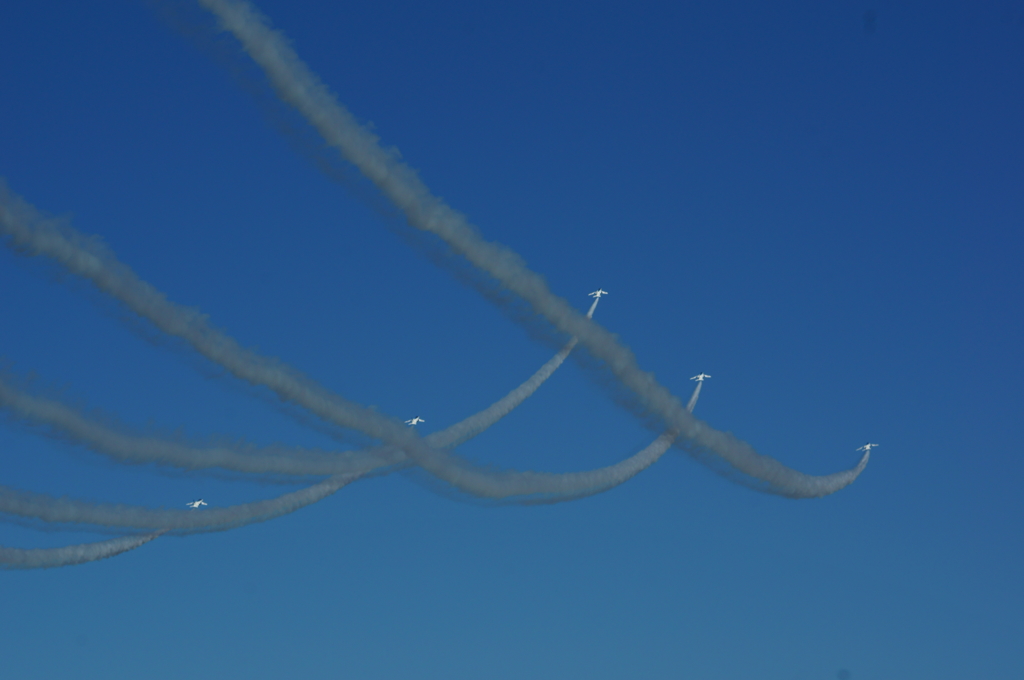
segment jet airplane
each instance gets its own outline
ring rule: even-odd
[[[204,505],[208,505],[202,498],[185,504],[193,509],[199,509],[199,507]]]
[[[609,294],[608,293],[608,292],[601,289],[598,290],[593,292],[589,294],[589,296],[594,297],[598,299],[603,295]]]
[[[702,373],[698,375],[691,378],[691,380],[695,380],[699,382],[703,382],[706,379],[710,378],[711,376],[702,372]]]
[[[421,422],[425,422],[426,421],[422,418],[418,417],[413,417],[415,418],[405,421],[406,425],[414,426],[417,424]]]
[[[869,454],[871,449],[878,446],[878,444],[872,443],[868,443],[856,449],[858,451],[863,451]]]

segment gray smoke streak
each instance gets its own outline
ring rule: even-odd
[[[639,367],[632,352],[592,319],[599,297],[584,316],[550,291],[545,282],[506,246],[485,241],[465,217],[434,196],[416,174],[349,113],[260,14],[244,0],[200,0],[240,42],[265,73],[281,100],[297,109],[318,132],[401,210],[412,227],[437,235],[455,252],[527,303],[571,340],[528,380],[489,407],[425,439],[396,420],[340,397],[283,363],[241,347],[234,339],[209,325],[205,314],[173,303],[120,262],[98,240],[86,238],[58,220],[46,219],[0,183],[0,233],[14,249],[51,258],[172,336],[185,340],[199,353],[248,383],[269,387],[280,399],[297,404],[328,422],[360,431],[384,444],[361,451],[330,452],[284,447],[192,447],[178,442],[134,435],[98,422],[61,403],[22,392],[0,374],[0,407],[123,462],[157,462],[189,469],[217,467],[241,472],[331,476],[317,484],[267,500],[199,511],[96,503],[0,487],[0,513],[55,523],[156,530],[152,533],[54,549],[0,548],[0,568],[45,568],[82,563],[121,554],[168,532],[180,534],[224,530],[281,516],[327,497],[367,473],[415,464],[461,490],[480,497],[530,504],[572,500],[604,491],[623,483],[654,463],[674,444],[699,457],[711,453],[776,494],[801,498],[827,495],[853,482],[869,461],[869,450],[851,470],[824,476],[805,475],[753,450],[749,445],[691,416],[703,385],[699,380],[686,406]],[[667,430],[641,451],[613,465],[583,472],[557,473],[489,469],[475,466],[450,450],[486,430],[533,394],[581,341],[637,399],[640,406],[661,418]]]
[[[280,446],[262,447],[249,446],[240,448],[227,446],[195,447],[161,438],[132,435],[88,418],[72,408],[58,401],[28,394],[20,390],[0,371],[0,406],[31,423],[49,427],[70,439],[85,445],[93,450],[125,463],[159,463],[192,470],[216,467],[245,473],[298,475],[366,474],[386,468],[410,463],[402,451],[391,447],[379,447],[358,451],[328,452]],[[425,438],[426,445],[436,448],[446,448],[461,445],[490,427],[513,410],[538,389],[566,359],[576,343],[573,339],[526,381],[486,409]],[[596,299],[588,314],[593,315]]]
[[[0,568],[9,569],[27,569],[50,568],[75,565],[115,556],[136,548],[158,537],[163,531],[145,535],[120,537],[104,541],[56,548],[36,549],[20,549],[0,546]]]
[[[141,279],[95,239],[89,239],[57,220],[45,219],[30,205],[10,192],[4,184],[0,184],[0,234],[8,236],[11,248],[33,255],[45,255],[60,263],[70,272],[91,281],[99,290],[113,297],[166,333],[183,339],[201,354],[243,380],[272,389],[282,400],[298,403],[322,418],[341,426],[359,430],[376,439],[384,439],[395,445],[407,445],[418,440],[417,436],[396,421],[331,393],[304,376],[277,361],[244,349],[232,338],[209,326],[202,312],[169,302],[163,294]]]
[[[84,278],[166,332],[188,341],[194,349],[244,380],[273,389],[281,399],[298,404],[331,423],[356,429],[379,439],[460,490],[487,498],[507,498],[515,495],[592,493],[593,487],[608,489],[635,474],[635,457],[611,467],[583,473],[496,472],[468,464],[435,447],[452,447],[501,417],[528,396],[558,367],[576,344],[573,339],[531,379],[464,425],[425,441],[397,421],[341,398],[280,362],[241,348],[235,340],[211,327],[198,310],[184,308],[167,300],[165,296],[140,278],[95,239],[86,238],[66,224],[43,218],[32,206],[14,195],[0,182],[0,235],[6,235],[12,247],[33,255],[46,255],[63,265],[67,270]],[[643,450],[656,461],[657,444]],[[573,489],[572,481],[586,486]],[[127,526],[140,526],[134,520]]]
[[[86,417],[80,412],[55,400],[28,394],[18,389],[0,372],[0,406],[32,424],[46,426],[63,436],[123,463],[160,463],[188,470],[196,470],[216,467],[246,473],[298,475],[326,475],[348,472],[367,472],[391,463],[368,451],[328,452],[279,446],[263,447],[246,446],[242,447],[220,446],[198,447],[155,437],[133,435]]]
[[[10,246],[32,255],[45,255],[55,260],[72,273],[83,277],[167,334],[182,338],[201,354],[243,380],[270,388],[284,401],[296,403],[325,420],[340,426],[356,429],[410,455],[412,449],[422,449],[421,458],[429,455],[429,449],[412,428],[407,428],[400,422],[334,394],[279,361],[261,356],[243,348],[232,338],[208,325],[204,314],[168,301],[163,294],[141,279],[97,240],[86,238],[69,226],[43,217],[30,205],[10,192],[4,184],[0,184],[0,234],[8,237]],[[491,417],[500,417],[508,408],[504,406],[491,411]]]
[[[471,489],[476,496],[501,499],[513,496],[512,502],[529,505],[565,502],[604,492],[627,481],[659,460],[672,444],[678,435],[670,431],[664,433],[636,454],[611,466],[583,472],[554,474],[529,472],[497,472],[475,466],[462,459],[446,454],[437,454],[419,464],[440,479],[449,480],[460,489]],[[692,413],[700,395],[701,385],[699,381],[688,403],[687,410]],[[596,300],[587,316],[591,315],[596,304]]]
[[[454,456],[441,454],[419,464],[436,476],[480,497],[504,500],[525,505],[565,502],[604,492],[624,483],[656,462],[668,449],[677,435],[673,433],[665,433],[639,452],[613,465],[588,471],[568,473],[498,472],[478,467]]]
[[[238,0],[199,0],[200,4],[216,15],[224,28],[234,34],[250,57],[262,68],[279,97],[305,117],[321,136],[378,187],[405,215],[411,226],[437,235],[455,251],[531,305],[558,330],[580,340],[637,399],[643,407],[663,420],[668,431],[677,432],[687,440],[685,448],[699,456],[704,451],[712,452],[740,472],[765,483],[769,492],[795,498],[818,497],[831,494],[854,481],[869,461],[866,454],[854,468],[829,475],[811,476],[792,469],[772,458],[758,453],[749,445],[692,417],[679,399],[656,381],[653,375],[640,369],[632,352],[618,342],[612,334],[577,312],[563,299],[551,293],[542,277],[529,269],[518,255],[505,246],[483,240],[466,218],[431,193],[413,169],[401,162],[396,152],[383,149],[377,137],[359,123],[297,55],[280,32],[270,29],[268,21],[251,4]],[[430,453],[421,449],[422,459]]]
[[[314,485],[270,499],[220,508],[215,507],[199,510],[155,509],[119,504],[99,504],[62,497],[57,497],[0,486],[0,513],[37,519],[50,523],[79,524],[138,529],[154,529],[181,534],[227,530],[249,524],[269,520],[295,511],[325,498],[359,477],[354,475],[336,475]]]

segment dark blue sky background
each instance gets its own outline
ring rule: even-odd
[[[13,678],[661,678],[797,680],[915,678],[1017,677],[1023,608],[1019,432],[1023,389],[1024,4],[891,2],[463,3],[293,3],[265,0],[259,6],[349,109],[403,155],[435,193],[469,216],[486,238],[508,245],[582,311],[598,286],[610,291],[595,314],[678,396],[688,397],[696,372],[711,373],[695,414],[801,471],[820,474],[852,467],[865,440],[880,443],[861,479],[830,498],[795,502],[739,487],[676,451],[621,488],[579,502],[539,507],[494,507],[450,494],[421,475],[402,474],[362,481],[294,515],[230,532],[160,540],[111,560],[58,570],[0,573],[0,675]],[[27,201],[104,240],[125,263],[177,302],[200,308],[243,344],[284,360],[344,396],[435,431],[488,405],[537,369],[554,350],[427,257],[432,241],[412,243],[380,198],[270,95],[257,70],[189,3],[5,3],[0,21],[0,175]],[[337,444],[260,391],[240,384],[54,267],[0,250],[0,361],[40,390],[147,432],[324,446]],[[476,461],[520,469],[584,470],[618,461],[646,445],[653,435],[620,407],[599,376],[570,361],[523,407],[459,451]],[[0,418],[0,484],[90,500],[176,507],[197,496],[222,507],[294,488],[116,463]],[[95,540],[98,535],[0,522],[0,545],[35,548]],[[340,184],[318,171],[314,159],[330,159],[346,178]]]

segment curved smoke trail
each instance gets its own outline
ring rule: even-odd
[[[0,568],[11,569],[36,569],[75,565],[115,556],[138,547],[158,537],[163,531],[145,535],[120,537],[100,542],[55,548],[37,549],[20,549],[0,546]]]
[[[409,462],[400,449],[378,447],[354,451],[326,451],[293,447],[219,446],[197,447],[157,437],[133,435],[85,416],[79,411],[56,400],[28,394],[18,388],[0,372],[0,407],[33,424],[47,427],[71,440],[123,463],[158,463],[189,470],[217,468],[246,473],[308,476],[354,473],[365,474]],[[526,381],[489,407],[424,439],[428,446],[442,448],[458,446],[481,433],[513,410],[540,387],[564,361],[576,343],[571,341]]]
[[[80,524],[139,529],[157,529],[182,534],[225,530],[282,516],[324,499],[362,475],[356,473],[333,476],[315,485],[271,499],[221,508],[212,508],[199,512],[193,510],[155,509],[119,504],[99,504],[8,488],[0,486],[0,513],[37,519],[50,523]],[[675,433],[665,433],[637,454],[617,464],[586,472],[553,474],[532,472],[496,473],[492,471],[483,472],[464,464],[456,469],[440,470],[442,478],[457,477],[452,483],[461,489],[482,497],[501,499],[511,496],[523,496],[515,501],[526,504],[549,503],[573,500],[605,491],[628,480],[657,461],[672,444]]]
[[[195,447],[161,438],[132,435],[86,417],[78,411],[58,401],[28,394],[18,388],[0,370],[0,406],[33,424],[47,427],[78,443],[123,463],[158,463],[189,470],[219,468],[243,473],[300,475],[365,474],[407,461],[400,450],[384,447],[355,451],[330,452],[292,447],[219,446]],[[528,398],[559,368],[577,343],[573,339],[527,380],[486,409],[425,438],[427,445],[437,449],[461,445],[489,428]],[[586,315],[592,317],[600,298],[594,300]],[[0,182],[0,207],[4,201],[4,186]]]
[[[157,463],[188,470],[220,468],[244,473],[298,475],[327,475],[345,472],[367,472],[390,463],[369,451],[329,452],[279,446],[260,447],[248,446],[219,446],[197,447],[171,440],[130,434],[87,417],[77,410],[56,400],[28,394],[14,386],[13,382],[0,373],[0,407],[34,425],[47,427],[56,433],[122,463]]]
[[[528,503],[562,501],[596,493],[620,484],[655,462],[680,436],[694,453],[713,452],[738,471],[766,483],[769,491],[792,497],[825,496],[852,482],[868,463],[869,451],[851,471],[815,477],[791,469],[727,434],[716,431],[690,415],[702,388],[699,381],[687,406],[638,367],[634,355],[591,319],[597,300],[584,317],[559,298],[510,249],[483,240],[464,217],[433,196],[417,176],[345,110],[283,40],[249,4],[235,0],[201,0],[239,40],[265,72],[282,100],[298,109],[317,130],[403,211],[411,225],[437,235],[472,264],[524,299],[559,330],[573,336],[569,343],[533,377],[485,410],[423,440],[400,423],[336,395],[282,363],[242,348],[235,340],[208,325],[204,314],[172,303],[99,244],[44,218],[0,184],[0,232],[14,248],[51,257],[168,333],[186,340],[194,349],[243,380],[272,389],[282,400],[294,402],[331,423],[361,431],[385,444],[362,452],[327,453],[280,448],[261,450],[255,455],[228,447],[200,449],[119,433],[89,420],[63,405],[20,393],[0,379],[0,403],[29,417],[62,428],[70,437],[92,444],[107,436],[107,454],[126,460],[158,460],[184,466],[241,468],[245,472],[336,473],[321,483],[268,500],[197,512],[92,503],[0,488],[0,512],[55,522],[154,529],[158,532],[63,548],[36,550],[0,548],[0,566],[29,568],[74,564],[110,556],[132,549],[169,530],[178,533],[221,530],[280,516],[326,497],[373,468],[413,462],[460,489],[476,495]],[[611,466],[575,474],[484,470],[447,451],[483,431],[532,394],[564,360],[577,343],[582,341],[637,398],[668,425],[667,431],[639,453]]]
[[[359,430],[382,441],[460,490],[487,498],[504,498],[526,494],[590,494],[594,488],[610,488],[636,473],[634,456],[615,466],[583,473],[544,473],[509,471],[496,472],[461,461],[439,448],[453,446],[502,416],[528,396],[560,365],[576,343],[574,338],[532,378],[503,399],[448,435],[440,434],[428,440],[421,439],[409,427],[334,394],[280,362],[243,348],[233,339],[210,326],[200,311],[179,306],[140,278],[95,239],[87,239],[69,226],[42,217],[35,209],[0,183],[0,235],[7,235],[11,246],[34,255],[46,255],[63,265],[68,271],[91,281],[100,290],[110,295],[169,334],[182,338],[203,355],[230,371],[236,377],[274,390],[281,399],[298,404],[329,422]],[[657,443],[643,450],[649,458],[657,451]],[[574,479],[585,486],[578,488],[570,486]],[[599,481],[601,475],[607,475],[607,482]],[[584,318],[592,316],[594,305]]]
[[[220,508],[210,508],[202,510],[153,509],[131,505],[93,503],[14,489],[0,486],[0,513],[37,519],[50,523],[77,524],[139,529],[154,529],[181,534],[226,530],[279,517],[324,499],[360,476],[355,474],[333,476],[314,485],[270,499]]]
[[[669,431],[662,434],[641,451],[613,465],[582,472],[564,473],[551,473],[499,471],[481,467],[443,451],[433,453],[429,458],[415,461],[423,468],[460,489],[480,497],[496,499],[509,499],[515,503],[529,505],[565,502],[604,492],[627,481],[659,460],[679,434]],[[686,407],[688,412],[692,412],[698,400],[702,383],[698,382]]]
[[[244,0],[200,0],[240,42],[244,49],[263,70],[281,100],[295,108],[317,131],[403,212],[410,225],[438,236],[456,252],[531,305],[557,329],[580,340],[644,406],[667,424],[667,429],[677,432],[688,441],[687,449],[712,452],[739,471],[766,483],[768,491],[797,499],[829,495],[853,482],[869,461],[867,455],[851,470],[823,476],[811,476],[792,469],[771,457],[759,454],[748,444],[691,417],[679,399],[656,381],[653,375],[640,369],[632,352],[605,329],[576,312],[565,300],[552,294],[541,276],[530,270],[516,253],[504,246],[484,240],[466,218],[432,194],[413,169],[402,162],[395,152],[382,149],[376,136],[360,124],[298,56],[281,33],[270,28],[268,20]]]

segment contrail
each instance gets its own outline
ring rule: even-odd
[[[9,245],[28,254],[49,256],[74,273],[90,280],[100,290],[107,293],[166,332],[186,340],[202,354],[248,382],[272,388],[283,400],[297,403],[327,421],[364,432],[405,453],[411,460],[463,491],[488,498],[507,498],[515,495],[592,493],[593,488],[608,489],[638,472],[636,456],[608,468],[581,473],[494,472],[454,458],[451,454],[433,447],[452,447],[490,422],[494,422],[533,391],[561,363],[575,344],[573,340],[531,380],[451,434],[426,441],[394,420],[341,398],[281,363],[240,347],[235,340],[212,328],[198,310],[184,308],[167,300],[164,295],[142,280],[95,239],[87,239],[67,225],[43,218],[35,209],[0,183],[0,233],[9,237]],[[643,452],[642,460],[657,460],[660,438]]]
[[[667,451],[676,437],[676,433],[665,433],[639,452],[613,465],[584,472],[558,473],[495,471],[476,466],[462,459],[441,453],[417,463],[429,472],[461,489],[479,497],[501,500],[527,505],[570,501],[607,491],[627,481],[653,464]]]
[[[104,541],[56,548],[36,549],[20,549],[0,546],[0,568],[11,569],[27,569],[48,568],[75,565],[115,556],[138,547],[158,537],[163,531],[144,535],[120,537]]]
[[[334,476],[318,484],[272,499],[222,508],[212,508],[203,511],[154,509],[123,505],[99,504],[0,487],[0,513],[33,518],[54,523],[74,523],[126,528],[158,529],[180,534],[224,530],[281,516],[321,500],[357,478],[357,474]],[[497,473],[490,471],[484,473],[475,468],[442,459],[443,464],[451,465],[438,471],[441,479],[448,479],[459,488],[479,496],[491,498],[524,497],[516,501],[530,504],[572,500],[604,491],[626,481],[658,460],[670,446],[675,435],[667,432],[637,454],[615,465],[586,472],[556,474],[527,472]],[[699,391],[699,385],[689,403],[695,404]]]
[[[445,449],[459,446],[490,427],[510,412],[538,389],[567,358],[578,342],[577,338],[572,338],[558,353],[527,380],[503,398],[486,409],[455,424],[439,432],[426,436],[424,442],[433,449]],[[598,297],[591,305],[586,316],[592,318],[599,301]]]
[[[478,467],[462,459],[443,453],[434,454],[429,460],[416,462],[436,476],[449,482],[461,489],[482,497],[500,499],[512,497],[512,502],[525,505],[546,504],[569,501],[604,492],[627,481],[655,463],[668,449],[678,435],[670,431],[664,433],[639,452],[613,465],[588,471],[572,473],[500,472]],[[701,383],[697,383],[686,409],[692,413],[700,393]]]
[[[122,462],[139,463],[155,462],[192,470],[217,467],[234,471],[251,473],[301,475],[362,474],[401,463],[407,460],[399,449],[381,447],[359,451],[327,452],[286,447],[247,447],[242,449],[220,446],[198,448],[159,438],[130,435],[86,417],[79,412],[57,401],[27,394],[16,388],[0,371],[0,406],[35,424],[51,427],[69,438]],[[441,431],[427,436],[424,441],[433,448],[448,448],[460,445],[487,429],[513,410],[532,394],[558,369],[577,343],[573,338],[530,378],[491,406]],[[0,182],[0,210],[11,197],[4,195],[5,187]],[[587,313],[588,318],[592,317],[600,299],[595,299]],[[0,214],[0,234],[3,220]]]
[[[336,475],[314,485],[270,499],[220,508],[210,508],[201,510],[154,509],[120,504],[102,504],[36,493],[0,486],[0,513],[37,519],[47,522],[139,529],[154,529],[181,534],[227,530],[248,524],[265,521],[290,513],[324,499],[360,476],[359,475]]]
[[[123,463],[158,463],[189,470],[220,468],[244,473],[299,475],[328,475],[343,472],[367,472],[390,463],[368,452],[328,452],[276,446],[266,447],[242,447],[220,446],[198,447],[156,437],[136,436],[89,418],[78,411],[58,401],[25,393],[0,374],[0,406],[32,424],[46,426],[62,436]]]
[[[0,182],[0,234],[13,249],[52,258],[167,333],[185,340],[198,352],[244,381],[270,388],[282,400],[296,403],[329,423],[361,431],[383,445],[359,451],[328,452],[284,447],[192,447],[176,442],[126,433],[91,419],[61,403],[22,392],[0,374],[0,406],[123,462],[156,462],[192,469],[215,467],[243,472],[330,476],[317,484],[270,499],[203,511],[149,508],[60,498],[0,486],[0,513],[50,522],[148,530],[153,533],[55,549],[0,548],[0,568],[41,568],[81,563],[120,554],[168,532],[181,534],[223,530],[277,517],[325,498],[344,486],[373,471],[416,464],[459,489],[478,496],[522,503],[544,503],[575,499],[613,488],[655,463],[673,443],[698,457],[710,451],[742,474],[765,483],[768,491],[795,498],[825,496],[853,482],[869,461],[869,450],[853,469],[830,475],[810,476],[791,469],[691,416],[702,387],[700,380],[686,406],[639,367],[633,353],[592,319],[599,295],[584,316],[550,291],[543,279],[506,246],[485,241],[466,219],[432,194],[418,176],[347,111],[260,14],[245,0],[200,0],[239,41],[264,72],[282,101],[298,110],[317,131],[402,211],[411,226],[436,235],[467,261],[519,297],[571,340],[527,381],[484,410],[425,438],[395,420],[341,397],[279,361],[241,347],[235,340],[210,325],[202,312],[178,305],[140,278],[95,239],[88,239],[58,220],[46,219]],[[637,398],[638,404],[664,421],[665,431],[640,452],[613,465],[583,472],[561,473],[483,469],[457,456],[450,450],[487,429],[536,392],[580,342]]]
[[[101,423],[58,401],[24,393],[0,372],[0,406],[31,423],[48,427],[72,440],[121,462],[130,463],[158,463],[190,470],[220,468],[245,473],[299,475],[303,476],[357,473],[363,474],[409,462],[401,451],[392,447],[377,447],[365,450],[332,452],[279,446],[261,447],[250,446],[242,447],[219,446],[195,447],[161,438],[132,435]],[[513,410],[538,389],[566,359],[576,343],[573,339],[526,381],[489,407],[424,439],[433,448],[457,447],[487,429]],[[597,303],[596,299],[587,315],[592,315]]]
[[[163,294],[141,279],[95,239],[88,239],[57,220],[45,219],[29,204],[9,191],[4,183],[0,183],[0,234],[8,237],[8,246],[31,255],[46,255],[61,264],[70,272],[88,279],[101,291],[110,295],[169,335],[182,338],[201,354],[243,380],[270,388],[283,400],[296,403],[328,422],[361,431],[409,454],[411,449],[428,447],[411,428],[406,428],[399,422],[334,394],[280,362],[243,348],[233,339],[208,325],[204,314],[168,301]]]
[[[768,491],[797,499],[829,495],[853,482],[869,461],[866,455],[850,470],[823,476],[811,476],[792,469],[772,458],[758,453],[748,444],[727,433],[723,433],[692,417],[678,398],[657,382],[653,375],[640,369],[632,352],[618,342],[612,334],[574,310],[565,300],[551,293],[542,277],[529,269],[517,254],[505,246],[484,240],[466,218],[432,194],[413,169],[401,162],[395,152],[382,149],[377,137],[359,123],[297,55],[280,32],[270,29],[269,22],[249,3],[239,0],[199,0],[200,4],[216,15],[224,28],[234,34],[250,57],[263,69],[280,99],[298,110],[324,139],[365,175],[403,213],[411,226],[436,234],[456,252],[531,305],[558,330],[579,339],[649,411],[659,416],[671,430],[688,440],[685,448],[698,455],[702,450],[712,452],[744,474],[766,483]]]
[[[299,403],[321,418],[341,426],[359,430],[371,437],[397,445],[408,445],[419,440],[416,434],[395,421],[331,393],[314,382],[278,361],[264,357],[243,348],[233,339],[208,325],[202,312],[169,302],[163,294],[141,279],[101,244],[52,219],[43,219],[33,207],[9,191],[5,184],[0,184],[0,234],[8,236],[10,247],[34,255],[45,255],[55,260],[71,272],[89,280],[101,291],[110,295],[166,333],[186,340],[201,354],[245,381],[271,388],[283,400]]]
[[[693,393],[685,409],[691,414],[695,406],[700,393],[703,381],[697,381],[697,383]]]
[[[359,475],[349,474],[335,476],[317,485],[270,500],[205,511],[157,510],[130,506],[96,504],[0,487],[0,512],[58,523],[80,523],[128,528],[157,528],[182,532],[221,530],[276,517],[322,499]],[[253,466],[245,454],[222,448],[199,450],[163,440],[125,435],[88,419],[61,403],[24,395],[0,377],[0,403],[23,416],[61,429],[65,434],[120,458],[148,460],[160,459],[194,467],[202,465],[199,459],[206,455],[217,463],[246,471],[265,471],[269,468],[300,474],[311,474],[319,469],[308,467],[309,460],[290,461],[287,455],[264,456],[261,463]],[[572,340],[528,380],[487,409],[427,438],[428,444],[438,447],[454,446],[486,429],[533,393],[564,361],[577,342]],[[508,481],[518,483],[512,493],[587,495],[594,492],[594,479],[603,476],[607,485],[607,472],[602,470],[591,473],[560,475],[511,474],[500,497],[508,496]],[[649,447],[640,455],[643,462],[630,460],[612,467],[623,482],[654,461],[668,447],[659,440],[655,457],[651,458],[654,448]],[[482,494],[492,495],[503,486],[492,483]],[[384,461],[381,465],[393,462],[370,454],[368,460]],[[586,315],[592,317],[598,302],[596,298]],[[8,202],[0,199],[0,208]]]
[[[0,487],[0,513],[37,519],[53,523],[71,523],[123,528],[154,529],[182,534],[224,530],[271,519],[294,511],[323,499],[360,476],[354,474],[334,476],[318,484],[272,499],[222,508],[211,508],[203,511],[154,509],[123,505],[99,504]],[[439,470],[442,479],[463,476],[452,481],[457,487],[479,496],[498,499],[521,495],[515,502],[531,504],[573,500],[605,491],[628,480],[657,461],[671,445],[676,434],[665,433],[640,452],[618,464],[586,472],[557,474],[528,472],[506,473],[483,472],[465,465]],[[690,401],[695,405],[699,385]]]

